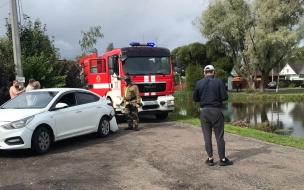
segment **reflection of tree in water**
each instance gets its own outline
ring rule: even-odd
[[[283,134],[287,134],[289,135],[292,131],[292,129],[285,130],[283,124],[284,123],[279,120],[279,113],[283,111],[282,110],[280,104],[281,103],[232,103],[233,111],[233,113],[235,117],[235,121],[231,123],[240,126],[249,126],[252,128],[268,132],[271,132]],[[267,113],[273,114],[272,115],[269,122],[269,119]],[[273,120],[273,115],[277,116],[277,118]],[[259,120],[258,118],[260,118],[260,122]]]
[[[176,103],[175,112],[177,112],[184,115],[185,114],[186,116],[198,118],[200,117],[199,105],[200,104],[195,102],[189,101],[179,101],[177,102]]]
[[[280,121],[279,114],[283,112],[282,105],[286,103],[277,102],[269,103],[259,103],[255,102],[245,103],[235,103],[230,102],[223,104],[222,110],[225,116],[225,122],[229,122],[234,125],[244,127],[250,127],[259,130],[287,135],[291,134],[294,128],[285,129],[282,121]],[[176,112],[182,115],[186,115],[192,117],[199,118],[200,116],[199,103],[191,101],[177,101],[175,111]],[[304,117],[300,114],[304,112],[304,108],[298,105],[291,111],[293,116],[301,120],[304,127]]]
[[[303,117],[304,109],[304,104],[296,104],[292,110],[291,109],[290,114],[293,120],[295,121],[299,121],[301,122],[303,127],[304,127],[304,115]]]

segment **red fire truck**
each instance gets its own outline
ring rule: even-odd
[[[100,56],[96,53],[88,55],[79,59],[79,65],[82,67],[88,83],[88,89],[111,100],[117,115],[124,113],[124,108],[120,104],[124,94],[123,90],[126,83],[120,79],[128,75],[129,75],[134,83],[138,85],[143,105],[138,110],[140,115],[149,114],[155,114],[157,119],[163,119],[167,118],[169,112],[174,111],[175,105],[173,94],[174,92],[173,69],[170,52],[168,48],[154,47],[155,43],[143,43],[133,42],[129,44],[132,47],[115,48],[111,51],[107,52]]]

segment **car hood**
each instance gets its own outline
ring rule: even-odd
[[[0,109],[0,122],[10,122],[19,120],[30,116],[38,114],[44,112],[44,109]]]

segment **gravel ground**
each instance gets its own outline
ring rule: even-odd
[[[92,135],[88,135],[56,143],[48,154],[41,156],[33,156],[27,151],[0,151],[0,169],[1,173],[0,184],[0,190],[6,189],[10,190],[55,189],[77,189],[81,190],[90,189],[128,189],[133,190],[142,189],[146,190],[185,189],[218,189],[222,190],[237,189],[247,190],[256,189],[300,189],[304,189],[304,172],[303,161],[304,151],[292,148],[275,145],[235,135],[225,134],[227,158],[235,162],[233,166],[222,167],[218,165],[218,158],[215,141],[213,145],[215,152],[216,165],[212,167],[207,166],[204,162],[207,157],[204,148],[203,136],[199,127],[173,122],[158,122],[154,119],[145,118],[140,125],[142,130],[138,132],[121,130],[126,124],[120,124],[120,131],[104,139],[99,139]]]

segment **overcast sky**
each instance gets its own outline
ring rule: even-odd
[[[201,15],[202,11],[208,7],[208,0],[21,0],[19,6],[23,8],[19,11],[30,16],[32,21],[39,18],[42,24],[47,24],[47,34],[51,36],[55,36],[55,46],[60,49],[61,57],[68,59],[74,59],[80,52],[79,40],[81,39],[81,30],[88,31],[90,27],[100,25],[104,38],[98,40],[96,47],[100,55],[105,52],[107,45],[112,42],[115,47],[120,47],[129,46],[129,43],[134,41],[145,42],[156,42],[158,47],[166,47],[171,50],[179,46],[186,45],[193,42],[200,42],[204,43],[207,41],[191,23],[196,17]],[[0,36],[5,35],[6,30],[4,26],[5,20],[10,11],[9,0],[0,0]]]

